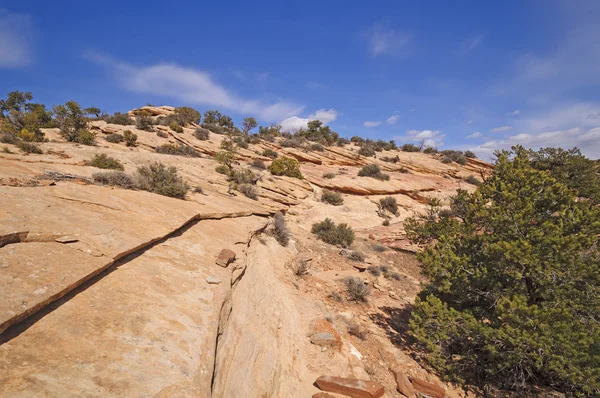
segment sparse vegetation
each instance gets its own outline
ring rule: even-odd
[[[468,150],[464,152],[464,156],[467,158],[477,158],[476,154],[472,151]]]
[[[390,225],[390,219],[387,217],[385,217],[382,223],[382,225],[387,227],[388,226]]]
[[[348,258],[353,261],[360,262],[364,262],[365,258],[363,253],[358,251],[352,251],[348,254]]]
[[[447,158],[456,163],[461,165],[465,165],[467,161],[465,156],[462,151],[450,150],[445,150],[440,153],[445,156],[443,160],[441,161],[444,163],[450,163],[448,162],[447,162]]]
[[[156,135],[161,138],[167,138],[168,136],[169,135],[165,132],[160,130],[157,130]]]
[[[2,152],[4,153],[11,154],[13,153],[9,147],[7,146],[2,146]]]
[[[184,132],[183,127],[178,124],[174,121],[169,124],[169,128],[175,132],[180,134]]]
[[[309,262],[304,259],[301,259],[294,263],[294,264],[292,268],[294,275],[298,277],[302,277],[308,274],[310,269]]]
[[[146,166],[138,167],[136,175],[136,184],[139,189],[170,197],[184,199],[189,187],[178,174],[176,167],[172,166],[168,167],[159,161]]]
[[[309,148],[311,151],[315,151],[322,152],[325,150],[324,146],[318,143],[312,143]]]
[[[342,195],[336,192],[330,190],[324,189],[322,192],[321,197],[321,201],[335,206],[339,206],[343,204],[344,202]]]
[[[101,118],[106,121],[108,123],[122,125],[135,125],[135,121],[127,114],[118,112],[116,112],[111,116],[105,116]]]
[[[366,302],[369,295],[370,295],[371,291],[369,287],[361,278],[357,277],[349,277],[345,279],[344,278],[344,282],[348,295],[350,301],[361,302]]]
[[[127,147],[136,147],[137,145],[137,140],[138,136],[130,131],[131,130],[125,130],[123,134],[123,138],[125,142]]]
[[[436,148],[432,147],[426,147],[423,151],[423,153],[428,154],[433,154],[438,153],[438,150]]]
[[[355,321],[349,320],[346,325],[347,327],[347,332],[351,335],[355,336],[361,340],[365,340],[367,336],[367,330],[363,328]]]
[[[475,175],[471,175],[467,177],[463,180],[468,183],[476,186],[480,186],[481,185],[481,181],[474,176]]]
[[[390,163],[396,163],[400,160],[398,155],[397,155],[393,157],[386,157],[388,156],[381,157],[381,160]]]
[[[237,190],[243,194],[247,197],[254,200],[258,200],[258,189],[254,186],[248,183],[244,183],[237,186]]]
[[[322,175],[323,178],[327,179],[331,179],[335,178],[336,174],[332,172],[327,172]]]
[[[23,153],[30,154],[43,154],[42,150],[38,145],[31,142],[23,141],[19,141],[16,145]]]
[[[445,164],[449,164],[453,162],[451,158],[447,156],[444,156],[441,161],[441,162]]]
[[[251,164],[251,167],[255,168],[259,170],[266,170],[267,168],[266,164],[260,159],[254,159]]]
[[[215,169],[216,172],[220,174],[227,175],[229,174],[230,170],[226,165],[220,164],[222,165],[218,165]]]
[[[312,224],[311,232],[317,236],[320,240],[333,245],[338,245],[346,248],[350,246],[354,240],[354,232],[351,227],[344,223],[338,224],[336,225],[331,219],[327,218],[324,221]]]
[[[273,175],[279,176],[284,175],[290,177],[302,179],[303,177],[300,171],[298,161],[295,159],[287,157],[282,157],[274,160],[272,162],[268,169]]]
[[[273,218],[273,223],[274,237],[281,245],[285,247],[289,242],[290,237],[290,233],[286,225],[284,215],[280,212],[276,212]]]
[[[116,133],[113,133],[106,135],[105,138],[106,141],[112,143],[120,143],[124,141],[124,139],[123,135]]]
[[[407,143],[402,145],[401,150],[405,152],[421,152],[421,147],[411,143]]]
[[[210,133],[209,130],[202,128],[197,128],[193,133],[196,139],[204,141],[209,140]]]
[[[154,125],[152,117],[146,112],[142,111],[139,115],[136,116],[136,129],[152,132],[154,131]]]
[[[397,202],[395,198],[391,196],[387,196],[387,197],[382,198],[379,200],[379,204],[382,210],[387,211],[397,216],[399,214],[398,211],[398,206]]]
[[[363,145],[358,151],[358,154],[362,156],[369,157],[374,157],[376,153],[374,148],[371,146],[367,145]]]
[[[379,266],[369,266],[367,269],[369,273],[370,273],[374,276],[380,276],[381,274],[381,270]]]
[[[158,153],[172,155],[188,157],[201,157],[201,153],[195,149],[187,145],[179,143],[180,144],[164,144],[155,148],[155,152]]]
[[[274,159],[278,157],[278,153],[275,151],[269,148],[267,148],[263,150],[262,155],[266,157],[268,157]]]
[[[101,185],[117,186],[126,189],[133,189],[135,185],[133,178],[129,176],[129,175],[122,171],[111,171],[107,172],[100,172],[92,174],[92,179],[94,183]]]
[[[0,100],[0,142],[14,144],[20,139],[25,141],[36,142],[44,141],[44,135],[40,129],[46,127],[54,127],[51,112],[47,111],[43,104],[32,103],[33,96],[31,92],[24,92],[14,91],[8,93],[6,100]]]
[[[193,190],[194,193],[204,194],[203,188],[200,186],[195,186]]]
[[[388,174],[382,173],[380,167],[376,164],[370,164],[365,166],[358,172],[358,176],[365,177],[370,177],[384,181],[390,180],[390,176]]]
[[[120,161],[107,155],[107,154],[102,153],[94,155],[92,159],[86,162],[87,165],[103,169],[124,170],[124,168]]]

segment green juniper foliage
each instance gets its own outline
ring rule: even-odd
[[[429,363],[453,380],[481,384],[492,383],[501,387],[522,388],[529,383],[544,384],[572,395],[597,396],[600,392],[600,276],[598,238],[600,231],[600,209],[587,200],[580,200],[575,192],[549,173],[535,168],[529,153],[521,147],[514,147],[512,152],[499,152],[493,173],[473,194],[461,190],[452,200],[450,212],[441,212],[436,200],[428,214],[408,221],[406,227],[409,237],[416,242],[429,244],[419,256],[429,281],[415,303],[409,330],[420,347],[427,352],[426,358]],[[589,176],[591,184],[597,177]]]

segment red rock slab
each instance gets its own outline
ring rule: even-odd
[[[324,391],[335,393],[357,398],[374,398],[383,397],[385,390],[383,385],[375,382],[350,378],[345,378],[325,375],[318,378],[316,381],[317,386]]]
[[[222,267],[226,268],[230,263],[234,261],[236,257],[236,253],[229,249],[222,249],[218,256],[216,260],[216,264]]]
[[[414,388],[406,374],[399,370],[394,372],[394,375],[398,391],[402,394],[409,398],[412,398],[416,396],[416,392]]]
[[[428,395],[434,398],[446,398],[446,390],[434,384],[415,377],[411,378],[413,387],[418,391],[426,395]]]

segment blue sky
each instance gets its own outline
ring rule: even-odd
[[[239,122],[244,116],[255,116],[261,124],[280,123],[291,129],[300,127],[312,118],[320,118],[343,136],[359,135],[372,138],[395,139],[400,143],[423,140],[440,148],[472,149],[486,158],[496,149],[518,143],[528,146],[579,146],[589,157],[600,157],[600,15],[600,1],[447,1],[409,2],[400,1],[204,2],[155,2],[148,0],[142,4],[122,2],[31,1],[11,4],[11,9],[0,9],[0,91],[33,91],[35,100],[52,105],[73,99],[85,106],[95,105],[109,112],[125,111],[148,103],[221,110]]]

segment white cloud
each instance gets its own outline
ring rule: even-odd
[[[315,120],[319,120],[326,124],[336,120],[340,114],[333,108],[328,110],[324,109],[319,109],[314,113],[305,118],[301,117],[295,116],[290,117],[284,120],[280,124],[284,131],[294,131],[298,130],[302,128],[306,128],[309,121]]]
[[[444,142],[445,134],[438,130],[409,130],[405,136],[393,137],[399,141],[408,142],[423,142],[424,146],[438,147],[443,146]]]
[[[466,138],[479,138],[483,135],[480,132],[476,132],[472,134],[467,136]]]
[[[310,81],[305,84],[307,88],[314,90],[325,90],[329,88],[325,85],[318,82]]]
[[[407,46],[410,41],[410,35],[402,33],[390,28],[387,28],[379,24],[375,24],[364,36],[368,43],[370,53],[374,57],[381,55],[397,55]]]
[[[363,123],[363,126],[369,128],[376,127],[382,124],[382,122],[380,121],[367,121]]]
[[[517,109],[512,112],[506,113],[505,116],[516,116],[520,115],[520,110]]]
[[[473,123],[473,120],[468,120],[466,123],[466,125],[469,125]]]
[[[396,123],[400,118],[400,116],[398,115],[391,115],[386,121],[386,123],[392,125]]]
[[[511,126],[500,126],[502,127],[497,127],[490,130],[491,133],[503,132],[508,131],[513,129],[513,127]]]
[[[34,22],[31,16],[24,14],[20,14],[12,13],[4,9],[0,9],[0,68],[8,68],[21,67],[29,65],[33,62],[32,45],[32,33],[34,30]]]
[[[460,48],[460,52],[464,54],[465,54],[471,51],[477,47],[482,43],[484,39],[484,35],[479,35],[474,37],[466,39],[461,43]]]
[[[600,112],[596,112],[598,113],[591,113],[586,116],[586,119],[589,120],[595,120],[600,119]]]
[[[262,120],[269,121],[276,121],[300,112],[305,107],[285,100],[267,101],[259,99],[249,99],[241,97],[215,82],[207,72],[197,69],[180,66],[174,63],[163,63],[142,67],[136,67],[101,54],[91,52],[84,55],[90,61],[107,66],[115,71],[120,84],[126,89],[133,92],[170,97],[189,104],[199,104],[224,108],[244,114],[253,115]]]
[[[543,147],[559,147],[566,148],[579,147],[585,155],[595,159],[600,158],[600,127],[590,129],[576,128],[565,130],[547,131],[535,134],[522,133],[507,137],[502,140],[495,140],[486,142],[480,146],[472,149],[477,153],[484,155],[489,155],[498,149],[507,149],[514,145],[522,145],[527,148],[537,149]]]

